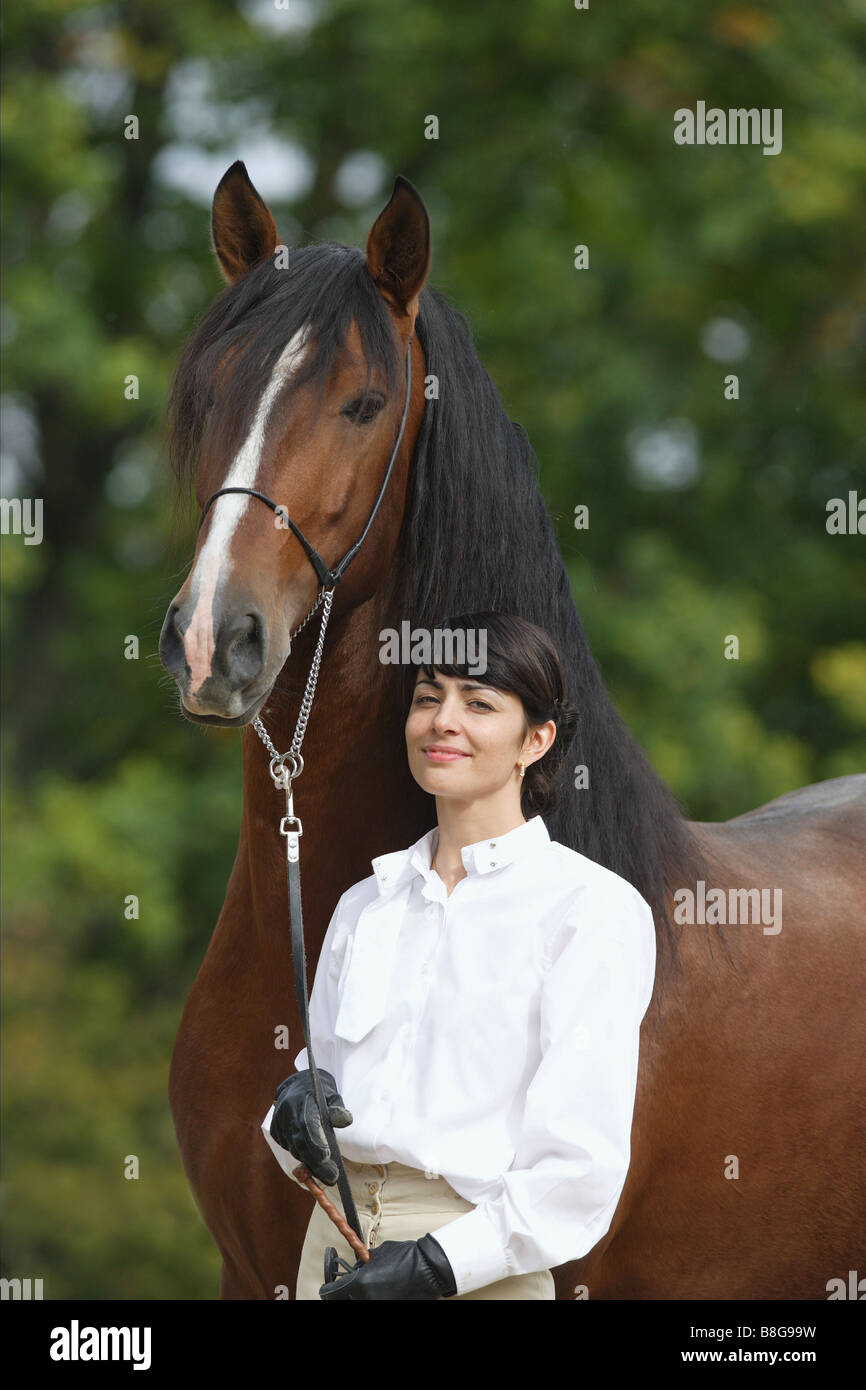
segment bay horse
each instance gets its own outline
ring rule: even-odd
[[[525,431],[510,420],[474,349],[466,318],[430,285],[431,224],[421,196],[402,176],[369,231],[365,251],[336,243],[284,248],[271,215],[239,160],[223,176],[212,199],[211,240],[226,285],[184,346],[171,388],[169,446],[179,505],[194,491],[199,509],[216,489],[245,485],[277,498],[330,566],[349,549],[370,514],[401,420],[410,334],[412,390],[392,478],[366,540],[336,589],[294,802],[303,824],[301,855],[309,980],[338,896],[371,872],[371,858],[409,845],[435,824],[435,807],[408,772],[403,727],[415,670],[378,660],[382,629],[440,628],[449,614],[498,610],[524,616],[549,631],[561,655],[569,699],[582,710],[548,827],[552,837],[629,879],[653,907],[659,948],[655,990],[642,1027],[630,1170],[611,1227],[589,1254],[554,1270],[557,1299],[826,1299],[828,1282],[862,1266],[866,1195],[863,1089],[855,1078],[866,1052],[864,892],[866,777],[851,775],[801,789],[725,823],[690,823],[617,714],[584,635]],[[160,659],[176,682],[183,717],[199,725],[243,730],[243,808],[239,844],[222,911],[182,1014],[170,1071],[170,1101],[180,1152],[195,1200],[222,1256],[221,1299],[291,1299],[313,1198],[279,1168],[262,1135],[261,1122],[304,1042],[293,990],[280,799],[251,721],[260,713],[278,751],[288,750],[318,633],[317,618],[291,637],[317,598],[318,580],[295,535],[250,495],[222,495],[203,519],[189,575],[169,606],[160,640]],[[784,919],[770,928],[755,914],[718,911],[756,890],[780,892]],[[334,1060],[323,1045],[315,1061],[329,1070]],[[688,919],[686,888],[702,907]],[[579,766],[588,769],[588,787],[571,780]]]

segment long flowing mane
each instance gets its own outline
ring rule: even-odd
[[[622,876],[636,887],[652,907],[657,925],[659,983],[680,967],[676,929],[667,910],[666,893],[711,876],[681,807],[626,728],[605,688],[582,627],[548,510],[539,488],[539,465],[524,428],[509,419],[494,385],[478,358],[466,318],[430,285],[421,291],[416,329],[438,394],[427,400],[415,455],[389,600],[395,626],[407,618],[413,627],[440,628],[453,613],[494,610],[521,615],[545,629],[555,641],[565,675],[567,698],[581,709],[578,726],[556,784],[557,810],[545,818],[552,837]],[[225,431],[228,442],[241,439],[274,361],[294,333],[305,323],[312,327],[318,346],[288,389],[312,379],[324,390],[335,354],[354,319],[371,369],[380,368],[391,390],[399,387],[400,360],[390,319],[358,248],[325,243],[291,251],[289,270],[277,270],[269,259],[225,290],[199,323],[180,357],[171,392],[169,454],[178,484],[176,510],[192,489],[198,450],[207,427]],[[395,667],[394,698],[403,713],[408,707],[415,669]],[[221,383],[213,413],[209,404],[219,366],[228,355],[233,369]],[[576,790],[572,780],[576,766],[588,768],[588,788]]]
[[[417,331],[425,354],[427,374],[437,378],[438,400],[428,401],[415,454],[395,584],[395,610],[414,627],[441,627],[450,613],[495,610],[517,614],[545,629],[555,642],[566,680],[567,698],[581,709],[578,726],[556,783],[557,810],[545,818],[552,837],[632,882],[654,910],[659,944],[658,973],[661,982],[679,965],[675,927],[666,908],[666,892],[709,877],[709,869],[679,804],[623,723],[604,685],[581,624],[548,509],[539,488],[539,464],[523,427],[508,418],[498,393],[475,350],[467,320],[438,291],[426,286],[420,297]],[[415,668],[405,668],[398,692],[403,712],[408,708]],[[589,787],[577,791],[572,781],[576,766],[587,767]]]

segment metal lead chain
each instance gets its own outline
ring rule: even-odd
[[[271,755],[270,772],[277,790],[285,790],[287,794],[287,814],[292,817],[291,788],[292,781],[303,771],[303,759],[300,752],[311,708],[320,666],[325,633],[334,595],[334,588],[327,590],[322,589],[313,607],[291,637],[295,637],[324,599],[321,628],[305,689],[291,747],[287,753],[280,755],[268,734],[260,717],[254,718],[253,727]],[[291,770],[285,765],[291,762]]]

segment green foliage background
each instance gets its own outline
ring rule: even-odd
[[[175,175],[182,158],[211,171],[210,190],[234,158],[243,158],[290,244],[332,238],[361,246],[399,171],[417,186],[432,213],[435,283],[470,317],[481,358],[534,445],[579,609],[605,678],[628,724],[695,819],[727,819],[795,787],[866,767],[866,665],[863,537],[826,534],[826,501],[866,487],[863,372],[866,338],[864,75],[866,0],[695,5],[692,0],[633,0],[576,11],[568,0],[415,2],[151,0],[100,6],[69,0],[21,0],[5,9],[4,393],[7,421],[5,494],[44,499],[44,543],[3,540],[4,1049],[3,1275],[44,1278],[46,1298],[215,1298],[219,1259],[186,1187],[167,1105],[167,1070],[181,1009],[217,917],[236,848],[241,796],[239,734],[198,730],[182,720],[156,653],[162,618],[192,554],[194,530],[172,545],[162,426],[169,377],[183,339],[222,285],[209,246],[207,192]],[[697,104],[783,110],[783,148],[675,146],[673,111]],[[269,141],[301,160],[307,181],[276,194],[262,183]],[[706,329],[720,319],[739,325],[737,361],[710,356]],[[687,470],[664,479],[634,466],[652,453]],[[723,659],[725,635],[740,636],[740,661]],[[573,247],[589,245],[590,269],[574,270]],[[723,378],[738,373],[740,400],[724,399]],[[124,660],[126,635],[140,636],[141,659]],[[139,894],[141,919],[125,920],[124,899]],[[578,503],[590,507],[589,530],[571,524]],[[124,378],[139,376],[140,400],[124,399]],[[123,138],[127,114],[139,116],[139,139]],[[140,1158],[139,1180],[123,1176],[128,1154]],[[439,116],[439,139],[423,136],[428,115]]]

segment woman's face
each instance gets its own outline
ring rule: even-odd
[[[514,694],[490,687],[477,678],[444,675],[436,670],[432,681],[419,669],[405,728],[409,768],[418,785],[432,794],[474,800],[495,794],[510,782],[519,791],[516,767],[521,759],[527,766],[552,743],[556,728],[552,720],[523,738],[524,712],[521,701]]]

